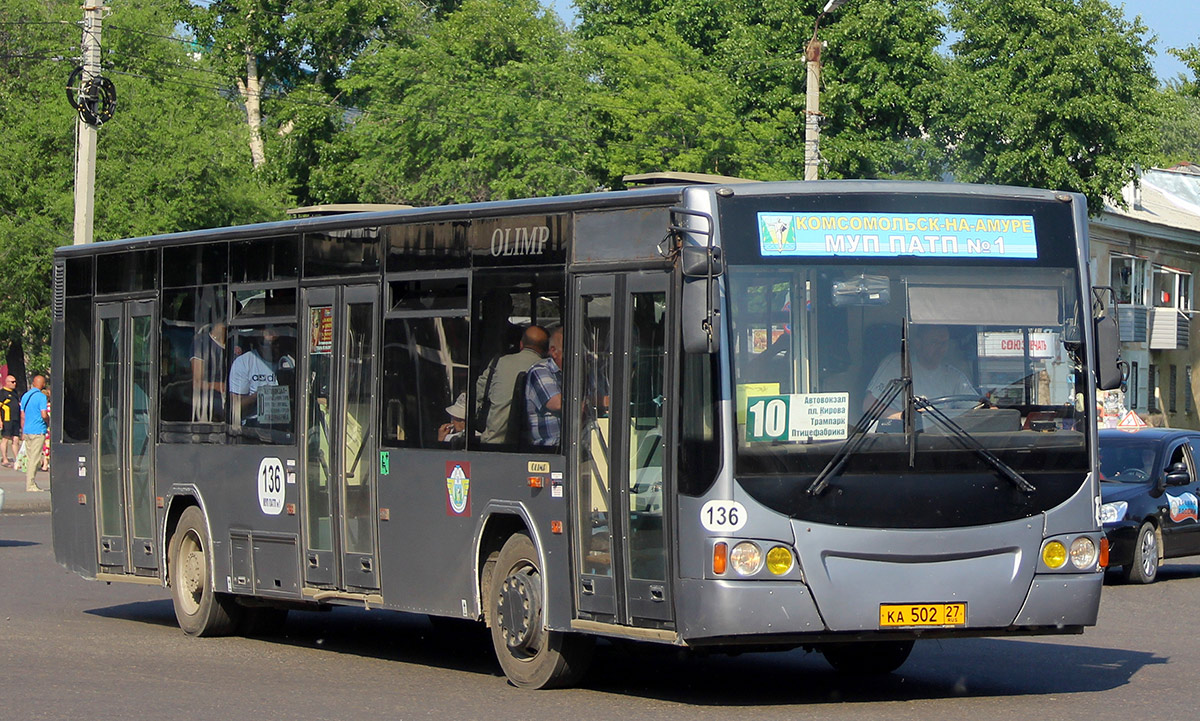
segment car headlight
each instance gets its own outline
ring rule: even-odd
[[[1071,543],[1070,550],[1070,560],[1075,567],[1082,570],[1092,567],[1097,559],[1097,550],[1096,545],[1092,539],[1085,536],[1077,538]]]
[[[1102,504],[1100,508],[1099,519],[1102,524],[1113,523],[1124,520],[1128,509],[1128,504],[1125,500]]]
[[[757,573],[762,569],[764,561],[762,552],[758,545],[747,540],[734,546],[730,553],[729,560],[730,564],[739,575],[746,576],[751,576]]]

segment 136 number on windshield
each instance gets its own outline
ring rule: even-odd
[[[706,503],[701,509],[700,518],[703,527],[709,532],[731,532],[739,530],[746,524],[748,514],[745,507],[737,501],[714,500]]]

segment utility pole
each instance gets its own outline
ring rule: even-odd
[[[805,124],[804,181],[817,180],[819,173],[819,118],[821,114],[819,109],[820,59],[822,42],[818,38],[814,26],[814,34],[806,46],[806,91]]]
[[[77,120],[77,139],[75,179],[74,245],[92,243],[93,235],[95,167],[98,130],[96,125],[87,121],[81,112]],[[108,8],[98,5],[83,6],[84,16],[82,23],[82,75],[80,79],[80,93],[96,93],[101,75],[101,31],[103,14]]]
[[[821,19],[844,4],[848,0],[829,0],[815,20],[813,33],[805,48],[806,64],[805,148],[804,180],[817,180],[819,173],[819,121],[821,114],[819,109],[820,77],[821,70],[820,59],[823,44],[818,38],[818,30]]]

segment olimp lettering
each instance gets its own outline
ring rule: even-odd
[[[543,254],[550,234],[549,226],[532,226],[534,227],[499,228],[494,231],[491,237],[491,256],[538,255]]]

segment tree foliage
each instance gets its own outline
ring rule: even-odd
[[[1120,198],[1120,187],[1136,178],[1135,167],[1152,161],[1156,82],[1148,59],[1151,51],[1144,27],[1138,21],[1130,22],[1104,0],[1014,0],[1002,3],[986,0],[951,0],[950,24],[962,37],[951,46],[953,57],[942,97],[940,138],[947,150],[947,165],[958,180],[1072,190],[1084,193],[1093,209],[1103,208],[1104,198]]]
[[[328,153],[333,162],[342,164],[345,171],[323,175],[318,193],[325,200],[350,199],[424,204],[474,201],[584,191],[595,187],[586,171],[591,137],[586,118],[577,107],[584,85],[569,56],[566,31],[559,20],[533,0],[467,0],[409,46],[385,44],[359,57],[341,87],[362,102],[363,112]]]
[[[112,0],[113,14],[103,33],[105,73],[115,84],[119,101],[113,118],[99,129],[96,171],[94,235],[96,241],[277,218],[289,202],[284,193],[264,183],[247,164],[244,149],[245,130],[236,108],[217,92],[209,76],[197,70],[185,44],[167,39],[176,23],[168,13],[125,0]],[[71,243],[74,215],[74,162],[76,112],[65,102],[64,90],[78,43],[79,4],[61,1],[32,4],[18,0],[0,0],[0,57],[0,112],[7,121],[0,125],[0,182],[0,263],[7,281],[0,289],[0,340],[22,340],[31,368],[47,368],[52,257],[53,247]]]

